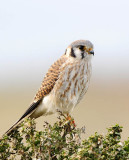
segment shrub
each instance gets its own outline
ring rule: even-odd
[[[125,160],[129,159],[129,138],[126,142],[121,142],[121,136],[122,128],[118,125],[113,126],[109,128],[106,135],[101,135],[96,132],[95,135],[89,137],[89,138],[82,141],[81,138],[81,134],[84,133],[84,128],[77,128],[74,122],[74,119],[70,117],[66,117],[61,112],[57,122],[52,125],[47,122],[43,125],[43,131],[36,131],[36,125],[35,121],[30,119],[26,119],[21,125],[20,123],[19,129],[14,130],[10,136],[5,135],[0,141],[0,159],[4,160],[8,159],[9,160],[21,159],[22,160],[75,160]]]

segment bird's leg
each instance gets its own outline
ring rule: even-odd
[[[66,120],[67,121],[68,121],[71,126],[76,127],[76,125],[74,119],[68,114],[70,113],[63,114],[62,111],[61,112],[58,108],[56,111],[61,115],[59,116],[63,116]]]
[[[75,121],[74,120],[69,114],[68,112],[67,115],[66,120],[70,122],[70,125],[74,125],[72,126],[76,127]]]
[[[70,121],[71,119],[72,121],[72,117],[68,114],[70,113],[65,114],[67,115],[66,119]]]

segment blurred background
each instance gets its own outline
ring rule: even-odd
[[[86,133],[85,137],[87,137],[96,131],[100,133],[106,133],[106,128],[117,123],[123,126],[122,140],[126,139],[129,135],[129,0],[110,0],[106,1],[100,0],[67,0],[63,1],[57,0],[52,1],[38,0],[5,0],[0,2],[0,136],[19,118],[28,107],[41,83],[42,80],[50,65],[64,53],[67,46],[73,41],[80,39],[89,39],[94,45],[95,55],[92,62],[93,66],[92,76],[89,90],[79,105],[74,110],[72,114],[78,127],[86,126]],[[52,116],[42,117],[37,120],[37,126],[40,130],[45,120],[52,123],[58,119],[53,114]]]

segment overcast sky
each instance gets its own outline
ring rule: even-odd
[[[94,45],[95,55],[93,61],[93,76],[104,77],[117,76],[125,78],[129,77],[129,0],[63,0],[65,1],[57,0],[52,1],[48,0],[1,0],[0,3],[0,72],[2,85],[8,81],[8,79],[13,80],[15,77],[20,79],[34,74],[41,75],[41,73],[46,72],[51,63],[52,63],[63,54],[66,48],[72,41],[80,39],[87,39],[91,41]]]

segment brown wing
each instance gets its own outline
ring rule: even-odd
[[[62,65],[62,64],[66,62],[67,58],[64,54],[63,56],[52,65],[45,76],[40,88],[37,93],[34,99],[34,101],[26,111],[16,123],[5,133],[9,135],[14,129],[14,128],[18,127],[18,126],[24,119],[24,118],[28,117],[35,111],[45,95],[49,94],[50,92],[53,88],[55,84],[58,79],[58,77],[60,73],[60,69]]]
[[[55,62],[50,68],[47,73],[46,76],[45,76],[40,88],[37,93],[34,99],[37,100],[41,99],[46,95],[50,93],[50,92],[53,88],[55,84],[58,79],[60,71],[62,64],[64,64],[68,58],[64,55],[60,58],[60,59]]]

